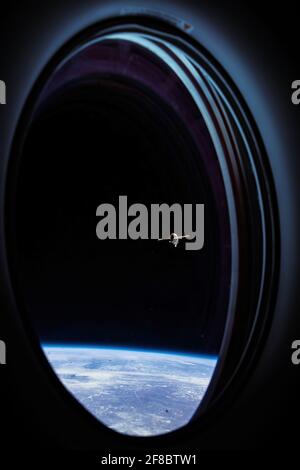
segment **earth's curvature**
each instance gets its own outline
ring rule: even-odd
[[[114,430],[128,435],[143,436],[157,435],[169,432],[179,428],[188,423],[198,407],[206,391],[214,371],[217,359],[213,357],[200,356],[120,349],[89,347],[58,346],[44,345],[43,349],[56,374],[66,387],[87,410],[99,419],[103,423]]]

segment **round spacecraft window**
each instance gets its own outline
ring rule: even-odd
[[[241,98],[226,75],[204,50],[180,33],[164,24],[149,25],[140,18],[138,22],[100,25],[97,31],[72,41],[53,60],[36,86],[24,111],[15,139],[9,174],[7,216],[7,229],[12,279],[20,309],[31,324],[53,369],[64,385],[87,410],[111,429],[127,435],[148,436],[165,434],[201,420],[224,397],[235,376],[248,369],[267,321],[275,268],[274,203],[265,155],[255,127]],[[169,233],[153,232],[155,210],[159,221],[168,217]],[[99,215],[106,216],[106,234],[98,236]],[[183,223],[178,233],[178,219]]]

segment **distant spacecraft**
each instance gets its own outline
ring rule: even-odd
[[[172,243],[174,247],[177,247],[179,240],[183,239],[187,239],[191,237],[190,235],[185,235],[179,236],[175,233],[173,233],[169,236],[171,237],[163,238],[158,239],[158,241],[162,241],[167,240],[171,243]]]

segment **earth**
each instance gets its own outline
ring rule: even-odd
[[[206,391],[214,371],[217,359],[212,357],[122,349],[44,345],[43,349],[54,371],[67,389],[86,409],[108,427],[123,434],[139,436],[160,435],[177,429],[187,424],[197,409]]]

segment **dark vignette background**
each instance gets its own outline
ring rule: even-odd
[[[290,85],[293,80],[300,79],[299,38],[299,21],[300,9],[297,2],[287,1],[283,3],[257,2],[213,2],[202,2],[211,15],[228,17],[243,40],[256,38],[252,49],[253,57],[263,41],[265,53],[271,58],[280,77],[278,81],[286,90],[286,102],[290,101]],[[297,443],[298,435],[293,429],[300,419],[299,386],[299,371],[290,365],[289,352],[289,344],[284,345],[282,358],[274,358],[274,380],[267,389],[261,391],[262,402],[268,401],[268,407],[258,410],[255,400],[249,403],[248,414],[263,413],[265,417],[265,426],[261,429],[257,429],[255,420],[250,421],[250,427],[244,430],[245,424],[233,419],[231,429],[224,431],[224,441],[215,443],[215,448],[278,448],[293,448]],[[8,343],[8,364],[5,368],[1,366],[0,375],[1,442],[5,442],[15,450],[23,447],[31,450],[64,448],[64,442],[49,440],[47,427],[47,423],[43,423],[42,434],[39,425],[39,403],[22,402],[22,394],[18,390],[9,372],[9,362],[22,361],[22,351],[19,345],[15,344],[13,331],[8,328],[0,315],[1,324],[0,335]],[[44,2],[30,1],[19,3],[13,1],[2,3],[0,18],[0,79],[7,81],[8,93],[7,98],[9,103],[15,98],[10,95],[10,82],[22,83],[22,69],[18,61],[19,48],[24,47],[28,52],[28,58],[30,62],[30,50],[34,51],[34,44],[31,38],[40,19],[44,19],[50,12],[63,10],[67,8],[76,9],[77,0],[61,2],[54,0]],[[261,59],[260,66],[265,72],[266,88],[272,85],[272,74]],[[272,393],[281,395],[282,409],[273,409]],[[290,332],[290,341],[300,336],[300,318],[297,328]],[[5,130],[5,106],[0,111],[0,128]],[[294,116],[294,123],[299,117],[300,109],[291,105],[289,111]],[[29,380],[23,387],[34,387],[34,382]],[[198,445],[197,438],[189,444],[193,447]],[[226,435],[235,437],[233,441],[228,440]],[[214,447],[211,439],[207,447]],[[239,425],[243,429],[243,433],[239,433]],[[283,93],[282,88],[278,93],[282,97]],[[277,99],[276,92],[273,100]]]

